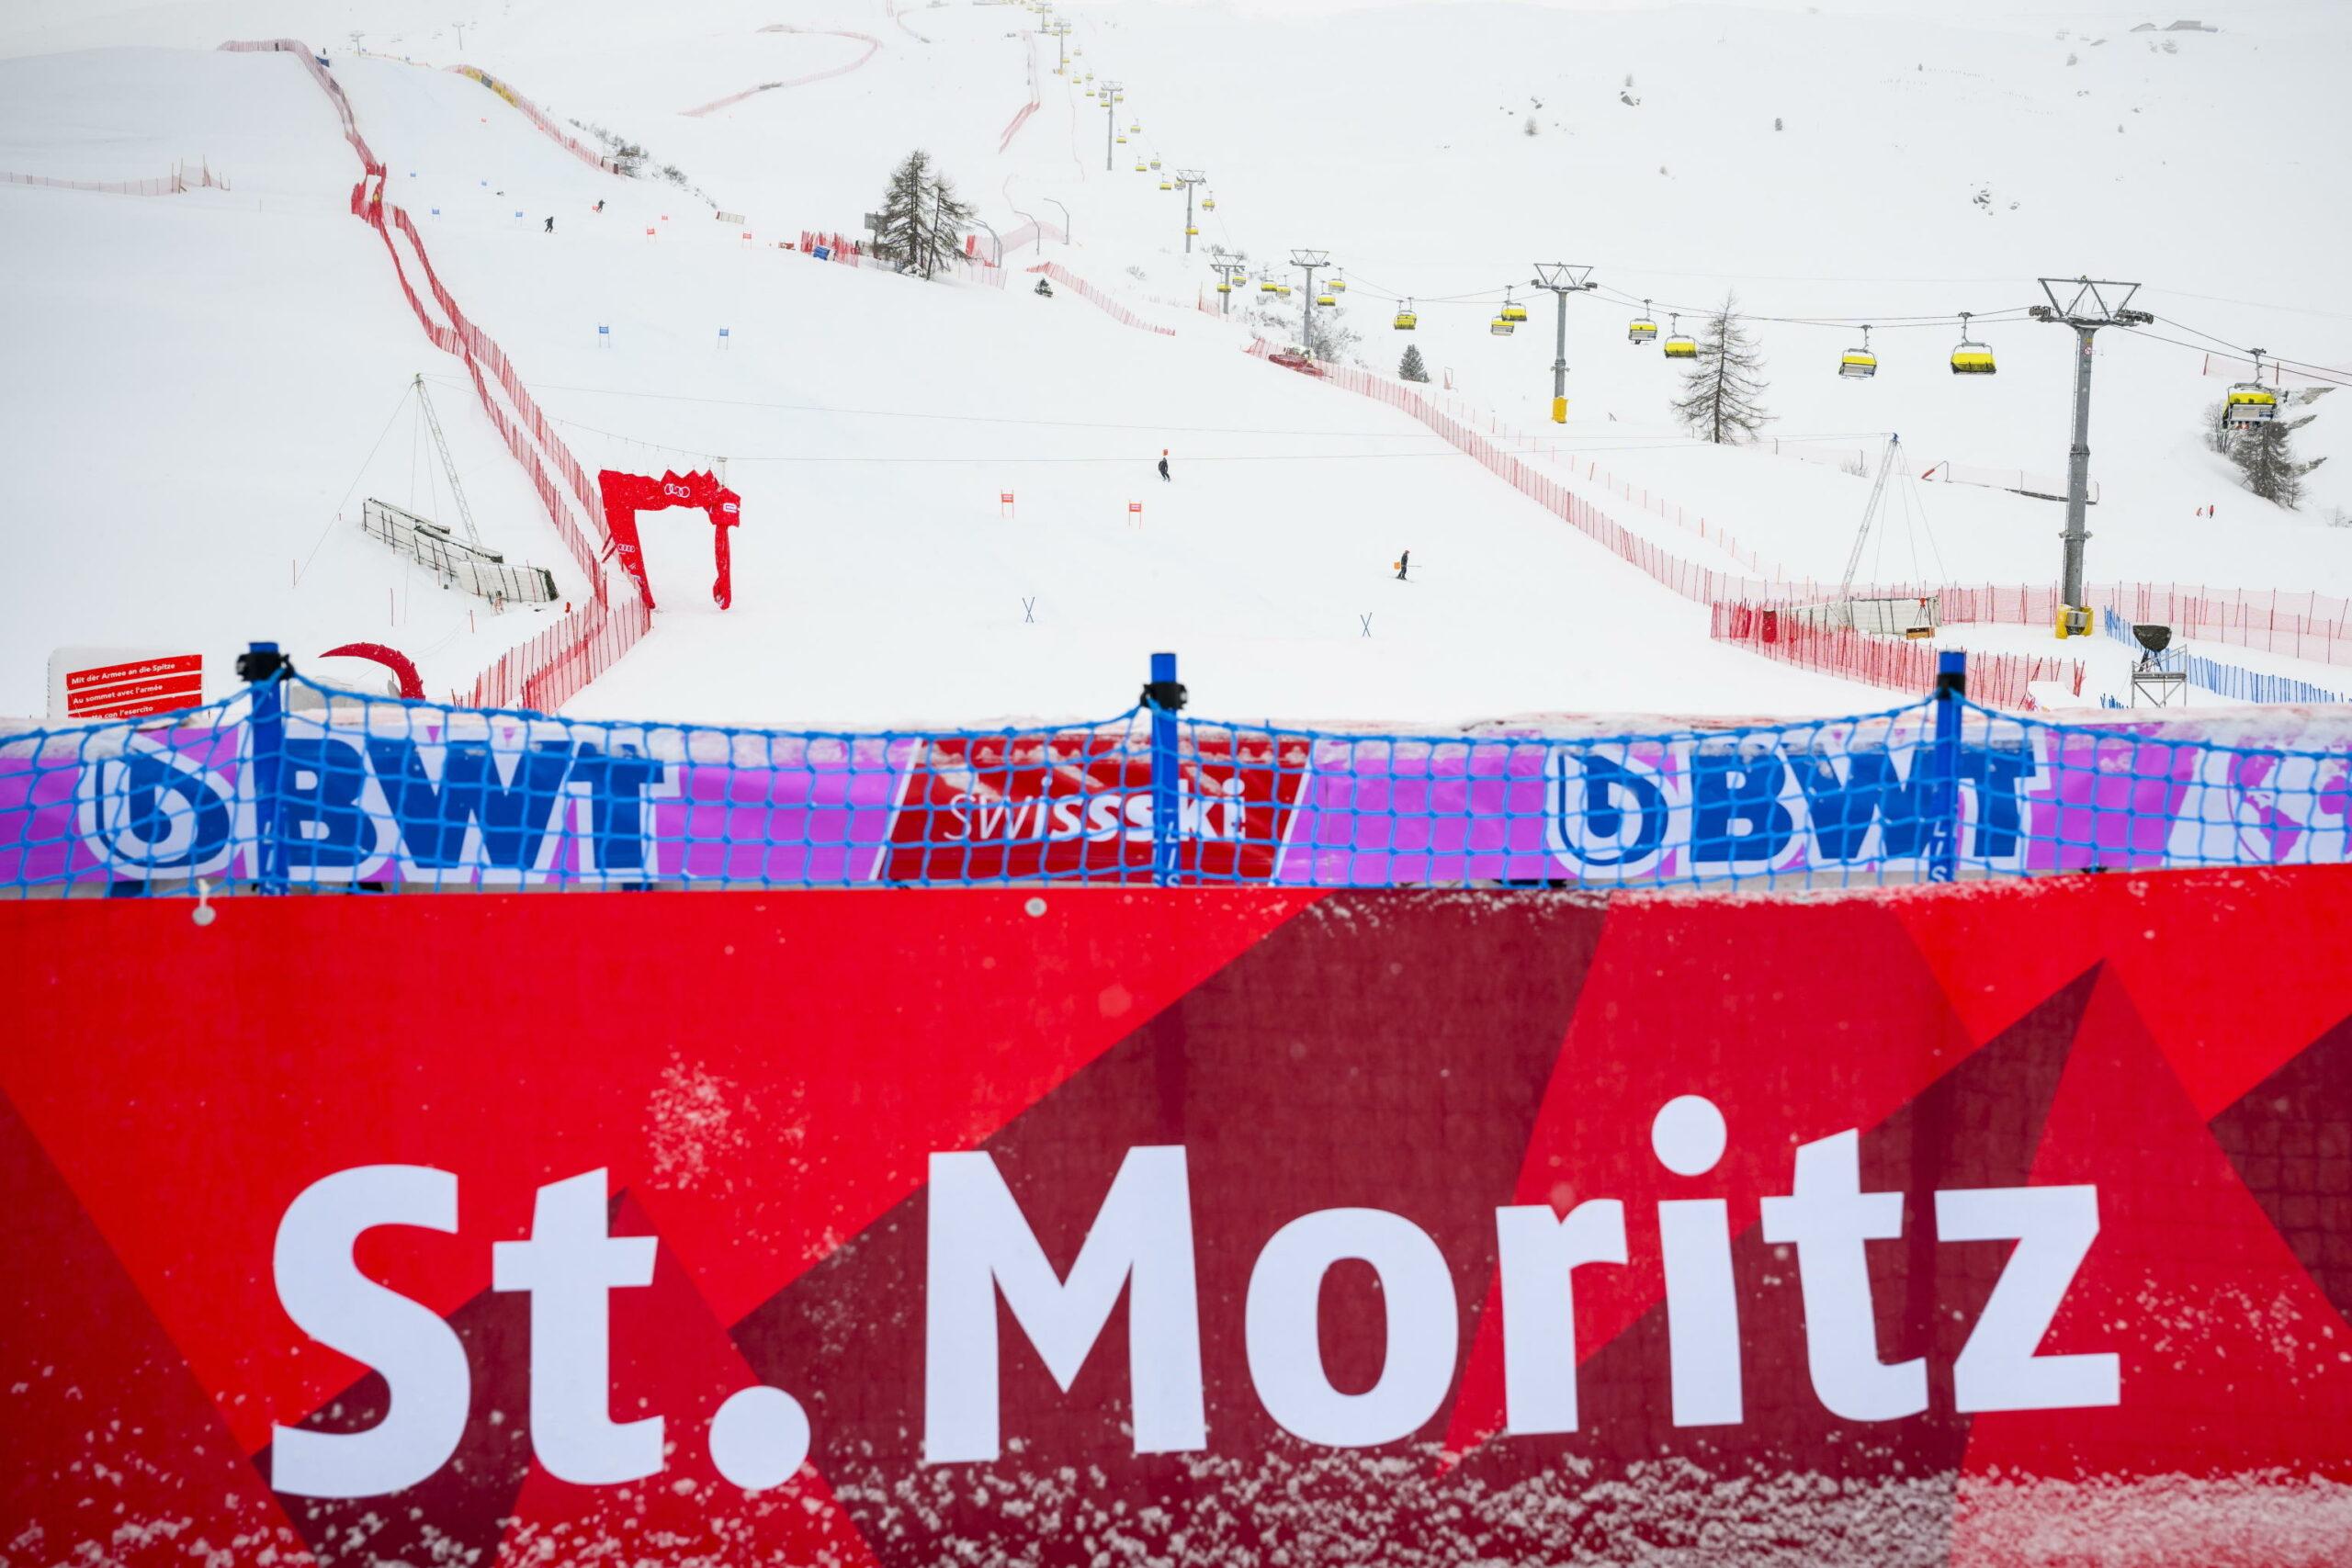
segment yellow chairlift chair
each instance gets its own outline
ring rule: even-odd
[[[1988,375],[1997,373],[1995,357],[1989,345],[1968,340],[1968,321],[1973,312],[1962,311],[1960,315],[1963,335],[1962,340],[1953,350],[1951,358],[1951,369],[1955,374]]]
[[[1841,378],[1864,378],[1873,377],[1877,367],[1877,360],[1870,346],[1869,340],[1870,327],[1866,324],[1863,329],[1863,342],[1860,347],[1847,349],[1841,357],[1838,372]]]

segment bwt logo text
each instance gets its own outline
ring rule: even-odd
[[[1841,740],[1817,731],[1800,746],[1798,735],[1781,738],[1555,747],[1545,758],[1546,848],[1584,882],[1611,882],[1661,874],[1726,876],[1812,864],[1916,862],[1929,853],[1936,827],[1936,790],[1925,741],[1895,746],[1883,737]],[[2023,790],[2038,771],[2030,748],[1979,745],[1962,748],[1953,790],[1965,829],[1957,852],[1978,863],[2018,866],[2026,846]]]
[[[1209,1447],[1187,1153],[1182,1145],[1128,1148],[1067,1276],[1058,1274],[988,1152],[938,1152],[929,1158],[922,1440],[926,1463],[991,1461],[1002,1453],[999,1300],[1065,1394],[1125,1295],[1134,1445],[1138,1453],[1193,1452]],[[1436,1239],[1403,1215],[1374,1208],[1333,1208],[1304,1214],[1277,1229],[1255,1257],[1240,1324],[1254,1393],[1272,1420],[1305,1441],[1340,1449],[1385,1444],[1414,1435],[1437,1415],[1454,1382],[1462,1321],[1451,1270]],[[280,1426],[273,1429],[272,1485],[291,1495],[376,1496],[419,1483],[450,1461],[463,1435],[471,1399],[468,1358],[455,1330],[432,1310],[365,1276],[352,1256],[362,1234],[389,1224],[458,1231],[458,1178],[427,1167],[374,1164],[330,1175],[300,1192],[282,1217],[272,1260],[277,1298],[297,1327],[384,1376],[387,1413],[373,1428],[340,1435]],[[1658,1257],[1669,1324],[1668,1395],[1677,1427],[1724,1427],[1744,1422],[1743,1348],[1726,1200],[1695,1197],[1661,1201],[1634,1234],[1620,1200],[1587,1199],[1562,1214],[1543,1204],[1496,1208],[1508,1437],[1578,1429],[1575,1285],[1578,1269],[1627,1265],[1634,1235]],[[530,1235],[492,1245],[492,1289],[529,1295],[529,1427],[537,1461],[557,1479],[582,1484],[626,1483],[661,1472],[668,1438],[662,1416],[611,1419],[609,1292],[652,1282],[657,1240],[607,1235],[605,1172],[597,1169],[539,1188]],[[1966,1412],[2116,1405],[2120,1361],[2114,1353],[2037,1354],[2099,1225],[2097,1189],[2076,1184],[1936,1190],[1931,1209],[1937,1243],[2015,1243],[1951,1370],[1955,1408]],[[1894,1422],[1929,1408],[1927,1360],[1881,1361],[1866,1244],[1902,1236],[1905,1195],[1860,1189],[1858,1132],[1848,1130],[1796,1148],[1790,1192],[1760,1201],[1760,1236],[1795,1253],[1811,1386],[1824,1409],[1847,1422]],[[722,1403],[706,1439],[718,1473],[747,1490],[776,1485],[799,1470],[810,1443],[805,1409],[789,1391],[754,1384]],[[1376,1383],[1354,1393],[1334,1386],[1320,1352],[1318,1305],[1326,1273],[1345,1259],[1367,1263],[1379,1277],[1386,1342]],[[1688,1094],[1665,1104],[1650,1129],[1656,1158],[1678,1178],[1704,1178],[1723,1156],[1727,1129],[1712,1101]]]
[[[655,874],[650,803],[677,794],[671,766],[649,757],[635,732],[610,732],[591,742],[562,735],[493,745],[486,739],[422,742],[403,735],[344,735],[290,723],[282,746],[272,846],[282,871],[301,882],[354,883],[399,876],[427,881],[451,876],[495,885],[548,880],[639,880]],[[261,836],[250,784],[256,767],[249,748],[239,752],[233,778],[171,748],[141,740],[118,757],[93,761],[81,773],[76,798],[77,829],[84,844],[119,877],[175,879],[226,873],[240,852],[250,855]]]

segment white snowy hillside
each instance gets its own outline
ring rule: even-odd
[[[730,610],[710,604],[711,528],[697,512],[643,515],[654,630],[566,707],[596,716],[857,726],[1102,716],[1130,703],[1152,649],[1174,649],[1203,716],[1453,724],[1518,713],[1823,714],[1882,708],[1900,696],[1709,640],[1709,605],[1622,560],[1401,410],[1242,352],[1300,339],[1298,248],[1328,252],[1341,356],[1388,376],[1416,345],[1448,411],[1692,571],[1837,581],[1891,432],[1901,474],[1859,569],[1862,582],[2051,584],[2064,505],[2017,492],[2066,468],[2073,335],[2023,317],[2045,274],[2137,280],[2154,326],[2099,334],[2093,391],[2090,579],[2352,595],[2352,310],[2333,291],[2352,224],[2335,191],[2351,141],[2352,6],[2246,3],[2181,31],[2171,13],[1916,3],[1828,6],[1060,3],[1060,39],[1029,5],[737,0],[659,8],[608,0],[97,0],[0,9],[0,174],[106,185],[200,169],[226,181],[157,197],[0,182],[9,574],[0,581],[0,715],[39,715],[51,649],[86,645],[200,648],[221,674],[247,639],[277,638],[309,669],[375,686],[381,673],[315,656],[348,640],[397,648],[444,698],[590,592],[458,357],[428,343],[381,237],[350,209],[363,169],[327,95],[293,55],[220,52],[223,40],[299,38],[322,56],[436,274],[590,472],[718,468],[742,501]],[[793,249],[808,231],[859,236],[899,162],[920,147],[972,207],[977,265],[926,282]],[[1713,446],[1671,414],[1681,368],[1626,330],[1636,317],[1686,332],[1732,295],[1764,361],[1760,440]],[[456,528],[453,468],[485,547],[553,573],[557,602],[493,609],[359,530],[370,497]],[[2204,433],[2248,346],[2280,356],[2294,457],[2313,468],[2297,511],[2256,499]],[[1593,269],[1567,309],[1567,423],[1550,423],[1555,300],[1528,281],[1551,261]],[[2049,638],[1952,628],[1952,643],[2086,658]],[[595,166],[526,118],[525,103],[587,148],[629,153],[635,178]],[[2267,654],[2261,668],[2344,690],[2352,670]],[[1998,373],[1952,375],[1962,310]],[[1223,318],[1208,247],[1248,257]],[[1048,261],[1111,303],[1032,288]],[[1837,375],[1867,324],[1875,377]],[[418,376],[450,449],[444,465],[415,393]],[[2121,683],[2104,648],[2085,694]],[[1528,320],[1496,336],[1506,286]]]

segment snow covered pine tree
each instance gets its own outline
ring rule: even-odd
[[[2325,461],[2325,456],[2301,462],[2293,457],[2291,434],[2312,423],[2315,413],[2294,419],[2277,418],[2233,434],[2226,453],[2243,474],[2245,487],[2256,495],[2292,511],[2302,500],[2303,478]]]
[[[1670,404],[1675,413],[1702,438],[1713,443],[1734,443],[1748,438],[1772,417],[1758,400],[1767,385],[1760,377],[1762,360],[1755,344],[1737,318],[1736,296],[1728,294],[1722,307],[1708,318],[1697,345],[1697,357],[1684,376],[1682,395]]]
[[[1408,344],[1396,371],[1399,378],[1409,382],[1427,383],[1430,378],[1418,345]]]
[[[876,254],[884,260],[895,263],[901,271],[919,272],[926,280],[934,276],[939,267],[961,254],[960,232],[975,215],[971,206],[956,198],[952,183],[934,171],[928,152],[919,149],[910,152],[892,174],[882,208],[876,238]]]

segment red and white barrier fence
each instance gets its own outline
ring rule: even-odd
[[[526,642],[510,649],[479,676],[464,702],[467,706],[554,712],[605,671],[650,629],[651,610],[634,594],[590,601]]]
[[[758,29],[763,32],[812,33],[865,42],[866,50],[852,62],[786,80],[764,83],[684,111],[685,116],[695,118],[704,117],[766,92],[798,86],[848,73],[865,65],[882,46],[880,39],[859,32],[804,28],[790,24],[773,24]]]
[[[0,172],[0,184],[111,194],[154,196],[182,194],[196,188],[231,189],[230,181],[200,162],[197,170],[189,171],[184,164],[175,164],[170,174],[160,178],[125,181],[94,181]]]
[[[300,59],[335,107],[346,139],[363,160],[363,175],[351,191],[350,209],[382,236],[401,288],[430,342],[462,360],[486,414],[537,492],[548,515],[588,587],[585,603],[557,624],[503,655],[477,679],[470,700],[474,705],[526,706],[552,711],[605,670],[650,628],[650,610],[632,591],[612,604],[603,563],[613,548],[595,480],[564,445],[501,347],[467,317],[434,270],[420,233],[405,210],[384,200],[385,168],[365,142],[343,90],[308,48],[296,39],[223,43],[224,51],[288,52]],[[410,278],[402,241],[440,316],[428,310]]]
[[[1045,262],[1025,270],[1034,274],[1043,274],[1055,282],[1069,288],[1122,323],[1159,335],[1175,335],[1173,329],[1149,321],[1126,308],[1107,293],[1054,262]]]
[[[327,96],[336,111],[346,141],[352,145],[368,172],[380,175],[384,167],[359,133],[350,104],[340,86],[309,46],[293,38],[258,40],[230,40],[218,46],[222,52],[281,52],[294,55]]]
[[[1734,642],[1753,652],[1814,671],[1913,694],[1934,687],[1939,652],[1932,643],[1871,635],[1849,629],[1823,627],[1787,613],[1787,606],[1722,603],[1712,605],[1710,634],[1714,640]],[[2031,709],[2030,686],[2037,682],[2060,681],[2079,697],[2086,673],[2081,661],[2030,655],[1971,652],[1968,666],[1968,695],[1984,705],[2016,709]]]
[[[836,232],[815,231],[801,230],[798,250],[813,255],[820,247],[828,254],[819,259],[856,267],[890,267],[893,264],[865,250],[863,243]],[[969,283],[1001,289],[1004,286],[1004,269],[972,254],[952,257],[944,265],[952,267],[956,276]]]
[[[1064,245],[1069,243],[1068,233],[1060,227],[1049,221],[1026,220],[1004,231],[1002,240],[1005,254],[1014,254],[1025,247],[1040,244],[1042,241],[1049,238]]]
[[[452,72],[479,82],[516,108],[534,126],[580,159],[608,173],[620,173],[614,160],[575,138],[511,85],[478,67],[462,64],[447,67]]]
[[[1760,605],[1821,598],[1839,592],[1838,586],[1809,579],[1734,575],[1689,562],[1618,522],[1415,389],[1352,366],[1322,365],[1323,378],[1408,412],[1532,499],[1677,593],[1703,603]],[[2221,642],[2336,665],[2352,666],[2352,600],[2330,594],[2145,582],[2091,585],[2086,591],[2091,609],[2110,609],[2135,621],[2166,624],[2183,637]],[[1856,584],[1843,591],[1854,597],[1939,596],[1943,621],[2054,626],[2059,595],[2052,585]],[[1682,509],[1586,465],[1588,479],[1600,479],[1660,515],[1693,527]],[[1740,546],[1726,532],[1702,517],[1693,530],[1757,570],[1763,558]],[[1273,345],[1255,339],[1247,353],[1269,358]]]
[[[999,152],[1004,152],[1012,139],[1039,107],[1042,102],[1038,59],[1039,35],[1032,33],[1027,36],[1027,53],[1026,63],[1029,95],[1027,102],[1014,114],[1001,135]]]

